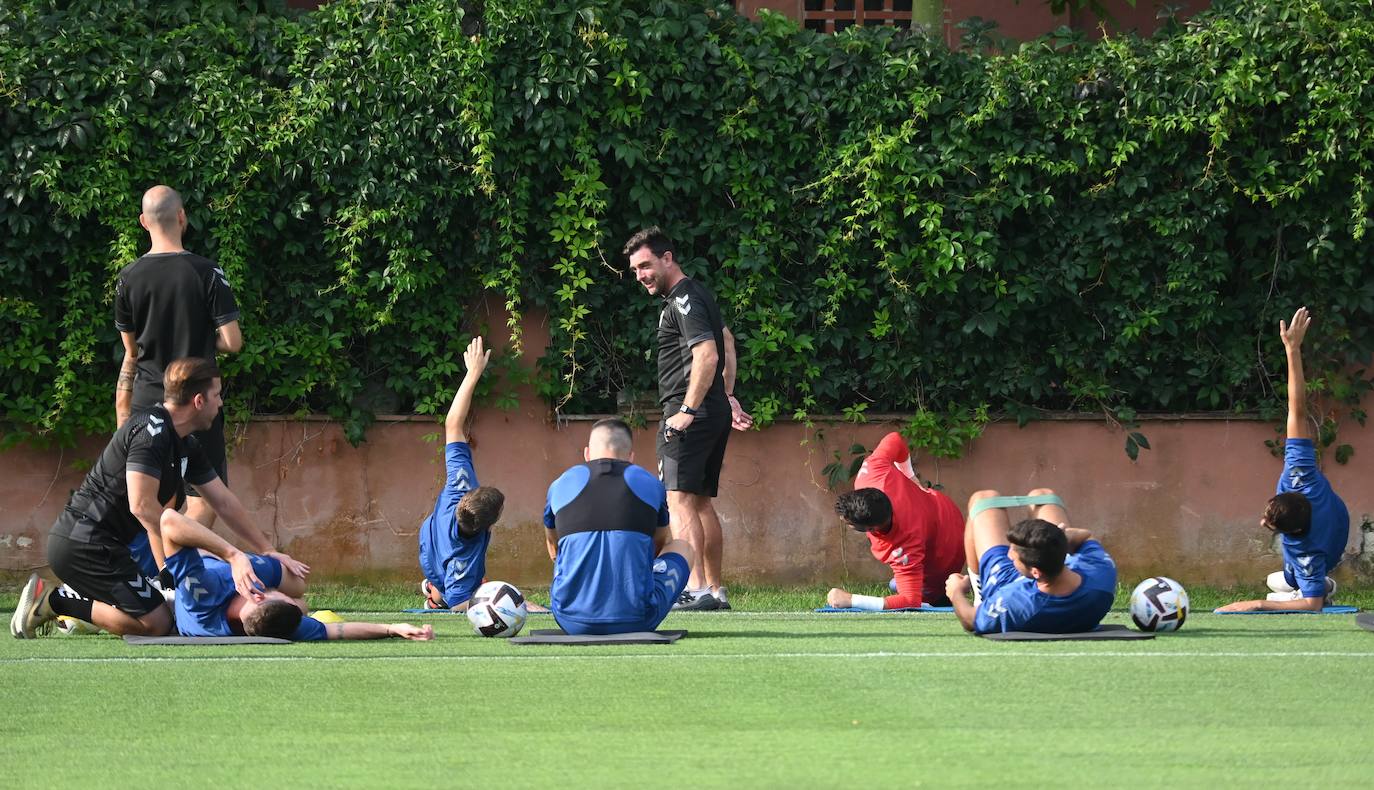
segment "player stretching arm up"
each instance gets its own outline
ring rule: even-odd
[[[1261,519],[1262,526],[1280,535],[1284,569],[1268,576],[1267,583],[1273,592],[1264,600],[1239,601],[1220,608],[1221,612],[1276,611],[1320,611],[1334,591],[1335,583],[1326,575],[1339,564],[1349,535],[1349,515],[1346,505],[1333,490],[1317,464],[1316,452],[1306,410],[1305,379],[1301,353],[1302,344],[1311,321],[1307,307],[1297,309],[1289,324],[1280,321],[1280,336],[1285,347],[1288,371],[1287,391],[1288,405],[1284,466],[1276,487],[1276,495],[1269,500]]]

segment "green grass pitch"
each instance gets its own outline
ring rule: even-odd
[[[662,627],[690,630],[678,644],[595,647],[521,646],[473,635],[462,616],[408,616],[435,625],[436,640],[218,647],[132,647],[105,635],[0,641],[4,685],[0,740],[7,787],[281,786],[335,787],[805,787],[868,788],[975,785],[1184,787],[1275,786],[1369,787],[1374,770],[1368,735],[1374,718],[1374,634],[1357,628],[1351,616],[1220,616],[1195,612],[1181,632],[1138,642],[997,643],[968,636],[949,614],[823,615],[808,612],[814,593],[756,592],[737,595],[735,613],[672,614]],[[316,604],[410,603],[399,596],[335,591]],[[549,615],[533,615],[529,627],[554,627]],[[400,620],[372,613],[350,619]],[[1119,609],[1106,622],[1128,621]]]

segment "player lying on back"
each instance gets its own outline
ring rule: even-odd
[[[169,508],[161,517],[161,531],[167,566],[176,583],[176,629],[182,636],[254,636],[306,641],[400,637],[412,640],[432,640],[432,626],[417,627],[405,623],[387,624],[334,622],[327,625],[309,616],[303,597],[306,587],[304,578],[286,570],[276,558],[242,553],[204,526]]]
[[[891,566],[897,594],[884,597],[854,595],[838,587],[830,590],[826,600],[831,606],[876,610],[918,607],[927,602],[937,606],[946,603],[944,579],[964,566],[964,521],[956,504],[944,493],[921,485],[916,479],[907,445],[897,432],[887,434],[864,463],[855,481],[855,490],[838,496],[834,509],[849,527],[867,535],[874,558]]]
[[[969,500],[969,517],[965,540],[969,569],[978,568],[976,575],[950,574],[945,588],[963,628],[979,634],[1014,631],[1045,633],[1076,633],[1094,630],[1112,606],[1117,578],[1115,562],[1088,531],[1069,526],[1068,515],[1061,501],[1031,506],[1031,517],[1011,527],[1006,508],[991,502],[999,493],[989,490],[976,492]],[[1030,491],[1030,497],[1046,497],[1055,494],[1048,488]],[[976,593],[973,604],[966,598],[971,586]]]
[[[1286,351],[1288,370],[1287,392],[1288,402],[1284,466],[1276,487],[1276,495],[1269,500],[1261,520],[1263,526],[1280,535],[1284,569],[1268,576],[1268,585],[1273,592],[1264,600],[1239,601],[1220,608],[1221,612],[1320,610],[1334,592],[1336,583],[1327,576],[1341,561],[1349,535],[1349,516],[1347,506],[1335,492],[1319,468],[1306,408],[1305,379],[1301,354],[1302,343],[1311,320],[1307,307],[1296,310],[1290,325],[1280,321],[1280,335]]]
[[[485,571],[486,554],[491,538],[490,529],[500,516],[504,505],[504,495],[496,488],[478,485],[465,429],[475,389],[490,356],[479,336],[470,342],[464,356],[467,371],[445,420],[446,479],[432,512],[422,525],[419,534],[419,563],[425,577],[421,584],[426,608],[465,611],[473,592],[482,582]]]

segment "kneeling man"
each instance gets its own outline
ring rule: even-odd
[[[165,510],[161,518],[161,532],[167,567],[176,581],[175,611],[177,631],[184,636],[253,636],[305,641],[399,637],[420,641],[432,639],[432,626],[418,627],[403,623],[391,624],[333,622],[327,625],[307,615],[307,606],[302,599],[307,585],[295,562],[283,562],[276,557],[242,553],[197,522],[173,510]],[[202,555],[201,549],[215,556]]]
[[[872,454],[866,459],[855,481],[855,490],[837,497],[835,511],[850,528],[867,535],[874,558],[892,567],[894,594],[885,597],[854,595],[838,587],[830,590],[826,600],[833,607],[875,610],[918,607],[925,603],[944,605],[946,578],[964,566],[964,520],[956,504],[944,493],[921,485],[916,479],[906,442],[894,431],[883,438]]]
[[[1014,631],[1045,633],[1078,633],[1094,630],[1112,607],[1118,575],[1114,561],[1089,531],[1069,527],[1067,511],[1051,489],[1032,490],[1027,497],[1050,501],[1031,505],[1031,517],[1011,526],[1005,506],[997,503],[997,491],[980,491],[971,496],[965,543],[969,567],[980,569],[972,577],[956,573],[948,577],[946,591],[964,628],[979,634]],[[973,583],[975,602],[971,604],[965,596]]]
[[[690,545],[684,540],[669,540],[669,514],[665,486],[650,472],[633,464],[632,433],[627,424],[618,419],[603,419],[594,425],[583,455],[587,462],[571,467],[550,486],[544,516],[549,553],[555,564],[551,595],[553,616],[567,634],[601,635],[656,630],[687,584],[693,555]]]

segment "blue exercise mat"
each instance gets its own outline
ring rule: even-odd
[[[814,609],[816,613],[855,613],[878,614],[918,612],[931,613],[952,613],[955,609],[951,606],[932,606],[924,604],[920,607],[912,607],[878,610],[869,610],[854,608],[837,608],[828,606]]]
[[[1313,614],[1353,614],[1359,612],[1358,607],[1342,605],[1325,606],[1320,611],[1300,610],[1266,610],[1246,612],[1223,612],[1214,609],[1213,614],[1234,615],[1262,615]]]

